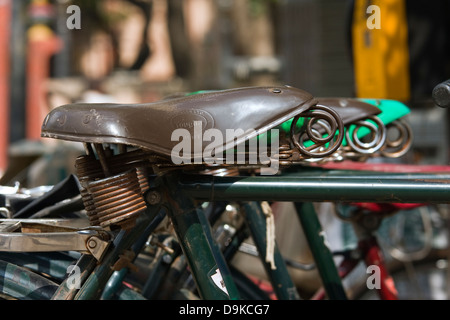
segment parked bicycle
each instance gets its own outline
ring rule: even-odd
[[[363,161],[374,156],[399,156],[407,149],[411,139],[409,127],[400,121],[401,113],[387,120],[382,117],[390,112],[382,109],[383,101],[363,101],[355,99],[316,99],[307,92],[289,86],[240,88],[172,97],[154,103],[131,105],[103,104],[74,104],[58,107],[49,113],[42,126],[42,137],[81,142],[87,152],[76,160],[76,176],[71,176],[52,188],[38,194],[18,188],[5,190],[0,238],[2,291],[3,297],[41,299],[94,299],[120,297],[125,299],[164,298],[238,299],[267,297],[246,277],[231,266],[229,260],[243,236],[252,235],[279,299],[295,299],[299,297],[273,236],[273,217],[266,203],[273,201],[289,201],[294,202],[327,297],[331,299],[347,299],[347,294],[312,203],[317,202],[422,203],[433,204],[448,203],[450,188],[448,174],[426,173],[364,174],[348,170],[340,176],[325,168],[317,172],[317,165],[349,159]],[[246,225],[232,237],[226,237],[226,229],[214,234],[210,228],[222,213],[220,202],[239,204]],[[393,126],[399,131],[399,139],[389,141],[385,126]],[[57,267],[43,270],[39,261],[56,261]],[[137,264],[145,266],[138,273]]]

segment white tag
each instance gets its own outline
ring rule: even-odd
[[[217,287],[219,288],[228,295],[228,293],[227,289],[225,285],[225,283],[222,277],[219,269],[217,267],[216,272],[216,273],[211,276],[211,278]]]

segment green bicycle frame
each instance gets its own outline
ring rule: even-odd
[[[270,241],[267,237],[266,231],[268,227],[266,222],[265,213],[264,213],[260,202],[256,202],[246,202],[242,204],[243,211],[245,219],[257,248],[265,270],[272,284],[275,292],[278,299],[283,300],[296,300],[300,299],[296,288],[289,274],[285,261],[279,251],[276,243],[273,243],[273,266],[270,262],[263,258],[266,253],[267,247]]]
[[[320,176],[307,171],[305,173],[295,172],[278,176],[250,177],[229,177],[199,176],[184,174],[179,177],[179,187],[188,195],[194,199],[213,202],[222,200],[235,201],[292,201],[297,203],[298,216],[304,226],[305,235],[313,253],[318,270],[329,299],[346,299],[345,293],[330,251],[327,247],[319,221],[312,207],[311,202],[333,201],[342,202],[381,202],[390,203],[399,202],[422,203],[450,203],[450,178],[448,174],[436,175],[434,179],[430,179],[430,174],[395,174],[385,173],[369,174],[363,179],[357,177],[362,173],[349,171],[339,175],[327,174],[332,171],[322,170]]]
[[[175,172],[166,177],[161,189],[164,196],[163,204],[167,207],[182,248],[198,288],[200,296],[204,299],[239,299],[239,293],[235,286],[222,253],[214,242],[205,213],[197,204],[206,201],[292,201],[297,203],[298,215],[304,225],[307,240],[312,250],[316,265],[330,299],[345,299],[345,293],[330,251],[325,244],[322,230],[316,214],[308,203],[328,201],[347,202],[371,202],[450,203],[450,175],[445,173],[440,174],[418,173],[382,173],[312,169],[302,170],[292,170],[277,176],[252,176],[222,177],[203,175],[194,175]],[[148,216],[132,230],[119,236],[102,264],[97,266],[76,295],[76,299],[94,299],[106,283],[111,275],[110,265],[117,259],[124,248],[129,248],[145,231],[151,222]],[[264,228],[264,218],[258,210],[250,211],[252,223],[256,224],[257,230]],[[265,235],[254,231],[252,236],[256,237],[256,241],[265,241]],[[154,217],[160,208],[153,208],[150,217]],[[282,281],[289,281],[289,277],[285,277]]]

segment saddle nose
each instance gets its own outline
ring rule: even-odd
[[[140,104],[99,104],[79,103],[64,105],[53,109],[46,117],[42,125],[41,136],[46,137],[88,143],[113,143],[130,145],[149,150],[163,156],[170,157],[172,149],[179,141],[172,141],[172,134],[177,129],[186,129],[193,137],[195,124],[201,124],[202,135],[207,129],[218,129],[226,138],[226,130],[238,130],[245,133],[233,137],[230,141],[224,139],[222,146],[217,146],[216,151],[223,151],[235,146],[257,135],[265,132],[304,111],[317,103],[313,96],[309,93],[300,89],[288,86],[275,86],[273,87],[248,87],[208,92]],[[202,150],[210,142],[203,142]],[[192,159],[196,156],[192,149]]]

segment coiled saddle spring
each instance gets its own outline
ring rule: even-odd
[[[129,152],[121,153],[117,155],[109,155],[102,148],[96,147],[98,156],[96,157],[92,149],[85,155],[78,157],[75,164],[77,174],[80,184],[80,191],[87,215],[91,225],[104,227],[118,226],[124,229],[128,229],[134,226],[136,220],[140,213],[146,209],[146,204],[144,198],[144,194],[148,189],[146,161],[141,150]]]

